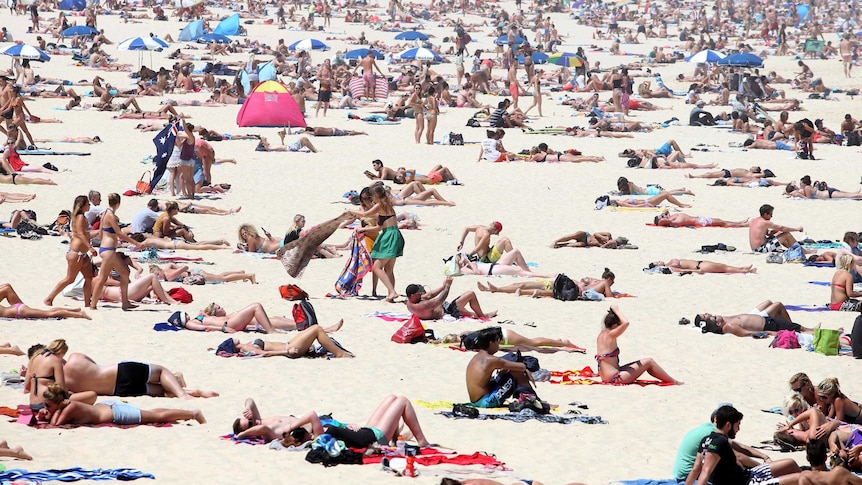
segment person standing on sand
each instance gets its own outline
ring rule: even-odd
[[[385,77],[385,75],[376,64],[373,51],[369,49],[365,57],[357,64],[352,73],[355,76],[357,70],[361,67],[362,69],[362,76],[364,88],[364,97],[373,101],[376,101],[376,81],[374,73],[375,68],[379,72],[381,76]]]

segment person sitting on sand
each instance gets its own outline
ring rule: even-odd
[[[853,276],[849,271],[854,268],[853,260],[853,256],[845,253],[838,256],[836,264],[836,271],[833,276],[830,285],[830,302],[829,309],[835,311],[842,311],[859,312],[862,308],[862,302],[857,298],[862,296],[862,292],[858,292],[854,290],[854,280]]]
[[[837,378],[826,378],[818,384],[817,389],[818,404],[828,418],[845,423],[857,425],[862,424],[862,405],[846,396],[841,390],[839,382]]]
[[[168,323],[175,327],[196,331],[221,331],[225,333],[232,333],[240,331],[254,331],[266,333],[275,333],[276,329],[285,331],[296,329],[296,324],[294,320],[284,317],[269,317],[260,303],[251,303],[238,311],[228,314],[218,303],[211,303],[206,307],[194,318],[190,318],[186,312],[175,312],[168,318]],[[323,328],[328,332],[337,330],[337,325]]]
[[[492,235],[499,235],[502,231],[503,227],[500,222],[495,221],[485,226],[476,225],[465,227],[462,234],[458,245],[455,251],[461,251],[467,235],[472,232],[474,233],[474,247],[470,252],[466,253],[468,257],[477,256],[481,262],[495,263],[500,260],[505,252],[514,250],[512,243],[507,236],[500,237],[492,247],[490,243],[490,239]]]
[[[673,378],[651,358],[644,358],[620,366],[620,351],[616,340],[628,329],[630,322],[622,313],[616,305],[612,305],[604,319],[604,326],[597,338],[597,352],[596,359],[598,372],[603,382],[617,385],[632,383],[645,373],[663,382],[679,385],[684,383]]]
[[[532,378],[523,362],[514,362],[493,356],[499,349],[503,336],[499,328],[493,327],[480,331],[477,341],[477,351],[468,364],[466,372],[466,384],[470,402],[474,407],[485,408],[503,407],[506,400],[510,397],[543,405],[539,400],[531,384]]]
[[[54,384],[49,386],[43,393],[47,411],[44,417],[53,425],[58,426],[68,424],[99,424],[112,423],[118,425],[130,425],[171,423],[179,421],[195,420],[201,424],[205,424],[206,420],[200,410],[190,411],[186,410],[161,408],[150,410],[143,410],[129,404],[114,400],[93,404],[69,400],[70,393],[60,385]]]
[[[424,434],[413,406],[409,399],[403,396],[388,395],[374,410],[364,426],[352,424],[345,425],[328,420],[324,423],[315,411],[310,411],[299,417],[285,429],[280,443],[284,446],[299,446],[308,441],[325,433],[342,442],[350,448],[366,448],[375,444],[388,446],[395,442],[402,433],[402,421],[407,427],[415,440],[420,447],[428,447],[429,443]],[[310,434],[303,426],[311,425],[312,430]]]
[[[467,291],[451,301],[446,301],[452,282],[452,276],[446,276],[442,287],[427,292],[423,286],[416,284],[411,284],[406,287],[407,305],[408,310],[422,320],[435,320],[443,318],[444,314],[458,319],[463,316],[480,319],[488,319],[493,318],[497,315],[497,311],[483,312],[474,291]],[[470,310],[466,309],[469,305]]]
[[[592,233],[584,231],[578,231],[576,232],[559,238],[552,243],[550,247],[555,248],[571,247],[576,248],[583,248],[596,247],[614,249],[625,244],[622,237],[615,239],[610,232],[596,232]]]
[[[80,393],[91,391],[98,395],[123,397],[146,396],[188,399],[193,398],[216,398],[219,394],[213,391],[205,391],[198,389],[189,389],[181,372],[173,372],[163,366],[156,364],[126,361],[115,364],[100,365],[87,355],[79,353],[71,353],[63,364],[63,373],[65,377],[65,386],[70,392]]]
[[[741,221],[726,221],[721,219],[704,216],[693,216],[682,213],[671,213],[666,209],[659,215],[655,217],[653,222],[656,226],[671,227],[728,227],[732,228],[749,227],[749,223],[748,219]]]
[[[248,343],[243,343],[236,337],[232,338],[228,348],[232,345],[235,352],[250,355],[260,355],[264,357],[284,356],[290,358],[297,358],[311,356],[318,356],[317,348],[321,348],[336,358],[354,358],[353,354],[340,347],[319,325],[313,325],[300,331],[287,342],[274,342],[257,339]],[[329,328],[333,332],[339,330],[343,324],[343,320]],[[315,347],[315,343],[320,344]]]
[[[632,197],[621,199],[613,199],[606,195],[596,199],[596,208],[600,210],[607,206],[615,207],[638,208],[653,208],[658,207],[663,202],[668,202],[682,208],[688,208],[692,206],[682,203],[675,197],[668,192],[662,192],[657,195],[644,199],[639,199]]]
[[[685,178],[730,178],[734,177],[747,178],[770,178],[775,176],[771,170],[767,169],[763,170],[758,166],[753,166],[748,169],[741,168],[725,169],[698,174],[689,173],[685,174]]]
[[[559,275],[555,275],[547,279],[541,278],[535,281],[514,283],[506,286],[495,286],[489,282],[484,285],[481,282],[477,283],[478,290],[485,292],[514,294],[517,296],[530,296],[534,298],[554,298],[554,283]],[[613,297],[612,287],[615,281],[615,274],[607,268],[605,268],[600,278],[586,277],[577,280],[573,280],[578,289],[578,294],[580,295],[589,290],[608,298]]]
[[[0,305],[0,317],[10,319],[51,319],[82,318],[90,320],[92,318],[81,309],[53,308],[46,310],[32,308],[23,303],[19,296],[9,283],[0,284],[0,302],[7,301],[9,306]]]
[[[193,243],[177,240],[170,240],[162,238],[158,238],[144,233],[132,234],[129,237],[138,243],[138,247],[147,248],[152,248],[168,250],[209,250],[230,249],[230,244],[227,240],[203,241]]]
[[[858,463],[858,448],[856,454],[849,454],[844,448],[837,454],[831,456],[840,458],[837,463],[831,463],[831,468],[826,468],[829,446],[821,440],[809,442],[806,446],[806,458],[811,466],[809,470],[802,471],[799,476],[799,483],[803,485],[862,485],[862,478],[848,470],[851,462]]]
[[[417,173],[416,169],[411,169],[399,167],[391,180],[397,184],[408,184],[415,181],[425,184],[435,185],[441,183],[453,182],[454,185],[458,185],[457,177],[447,167],[437,164],[425,175],[421,175]]]
[[[154,274],[160,281],[173,282],[181,282],[185,284],[224,283],[236,281],[247,281],[253,284],[257,284],[255,274],[242,271],[230,271],[219,273],[210,273],[200,269],[190,270],[188,266],[174,263],[168,263],[162,267],[152,264],[149,267],[150,273]]]
[[[304,131],[315,136],[328,137],[333,136],[337,137],[344,136],[348,136],[367,135],[366,132],[350,130],[345,130],[337,128],[323,127],[315,127],[307,126]]]
[[[510,275],[522,277],[547,278],[553,278],[553,275],[543,275],[532,272],[523,259],[519,250],[516,249],[505,253],[497,263],[493,263],[473,262],[463,254],[458,255],[458,263],[461,273],[465,275],[478,275],[482,276],[499,275]],[[522,262],[526,265],[521,266]]]
[[[694,321],[695,326],[701,327],[704,333],[730,334],[742,337],[747,337],[765,332],[769,334],[773,334],[778,331],[783,330],[813,334],[815,329],[805,327],[797,323],[792,322],[790,316],[782,303],[766,300],[758,305],[750,312],[746,314],[723,316],[706,313],[697,314]]]
[[[65,387],[66,383],[64,368],[64,358],[69,349],[65,339],[55,339],[46,346],[40,344],[36,344],[30,347],[27,353],[29,360],[26,366],[22,366],[20,374],[24,382],[24,392],[29,395],[29,404],[31,411],[38,412],[44,408],[44,403],[41,392],[47,385],[58,384]],[[89,400],[88,396],[77,394],[70,397],[74,400]],[[95,398],[88,402],[93,403]]]
[[[756,273],[756,269],[751,265],[743,267],[738,267],[716,262],[700,260],[682,259],[671,259],[666,262],[662,261],[656,261],[649,264],[648,268],[652,269],[656,267],[669,269],[671,272],[690,273],[702,274],[713,273],[741,274]]]
[[[773,252],[782,247],[789,248],[798,243],[791,233],[804,231],[804,227],[793,228],[779,225],[771,221],[774,213],[774,207],[768,204],[764,204],[759,209],[760,216],[751,221],[749,227],[749,234],[750,246],[753,251],[760,253],[768,253]],[[803,254],[811,254],[817,252],[813,250],[807,250],[803,248]]]

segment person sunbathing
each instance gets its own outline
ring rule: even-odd
[[[34,458],[24,451],[23,447],[20,446],[10,447],[6,440],[0,440],[0,456],[4,457],[8,457],[21,460],[31,460]]]
[[[393,206],[415,205],[436,206],[455,206],[455,203],[447,200],[440,195],[436,189],[427,189],[419,181],[413,181],[401,188],[397,193],[393,194],[389,186],[385,187]]]
[[[0,302],[7,301],[9,306],[0,305],[0,317],[11,319],[50,319],[81,318],[91,320],[91,317],[81,309],[52,308],[47,310],[33,308],[24,304],[10,283],[4,283],[0,285]]]
[[[161,408],[150,410],[143,410],[129,404],[114,400],[93,404],[70,400],[70,393],[60,385],[52,384],[43,393],[45,401],[47,412],[44,416],[52,425],[58,426],[68,424],[101,424],[112,423],[118,425],[129,425],[170,423],[180,421],[195,420],[201,424],[205,424],[206,420],[200,410],[190,411],[186,410]]]
[[[36,194],[11,193],[7,192],[0,192],[0,200],[3,203],[24,203],[29,202],[36,198]]]
[[[754,166],[748,169],[741,168],[727,169],[722,169],[715,171],[708,172],[700,174],[686,173],[685,178],[729,178],[733,177],[748,178],[767,178],[774,177],[774,173],[770,169],[761,170],[760,166]]]
[[[153,264],[149,266],[150,273],[154,274],[159,281],[180,282],[195,285],[207,283],[223,283],[237,281],[247,281],[253,284],[257,284],[255,274],[242,271],[229,271],[216,274],[207,272],[200,269],[190,270],[188,266],[169,263],[163,267]]]
[[[57,384],[65,387],[67,385],[64,370],[64,358],[69,349],[65,339],[55,339],[46,346],[39,344],[35,344],[28,349],[28,356],[29,360],[26,366],[22,366],[20,374],[24,381],[24,392],[29,395],[29,404],[31,411],[38,412],[44,408],[44,400],[40,391],[48,385]],[[91,404],[96,401],[83,394],[74,394],[70,399],[87,401]]]
[[[691,206],[681,202],[667,191],[663,191],[657,195],[644,199],[639,199],[632,197],[624,199],[613,199],[606,195],[596,199],[596,208],[601,209],[607,206],[615,207],[638,208],[648,208],[657,207],[663,202],[668,202],[682,208],[690,208]]]
[[[465,275],[510,275],[522,277],[547,278],[553,278],[555,275],[548,275],[538,274],[531,271],[524,261],[519,250],[515,249],[503,254],[499,260],[493,263],[473,262],[463,254],[458,255],[458,262],[461,273]],[[522,261],[525,265],[521,266],[518,260]]]
[[[666,268],[673,272],[698,273],[696,274],[718,273],[741,274],[756,273],[756,269],[751,265],[743,267],[738,267],[709,261],[685,259],[671,259],[666,262],[662,261],[656,261],[649,264],[648,268],[651,269],[655,267]]]
[[[261,136],[259,143],[255,148],[255,151],[268,152],[298,152],[305,148],[312,152],[316,152],[318,151],[306,136],[301,136],[296,140],[287,145],[284,144],[284,137],[285,133],[283,129],[279,134],[281,137],[281,146],[272,146],[268,141],[266,137]]]
[[[129,301],[140,302],[145,298],[154,297],[163,303],[170,305],[178,304],[179,302],[173,299],[162,286],[156,275],[152,274],[148,274],[139,277],[131,281],[128,285],[128,297]],[[100,300],[104,302],[118,303],[122,301],[121,291],[118,280],[111,283],[109,279],[109,284],[104,287],[100,296]],[[124,253],[123,258],[129,258]],[[117,284],[113,287],[111,284]]]
[[[626,178],[626,177],[622,176],[617,179],[617,189],[620,195],[648,195],[652,196],[657,195],[663,191],[675,196],[682,195],[695,195],[693,192],[685,188],[666,190],[659,185],[655,184],[647,184],[646,188],[637,185]]]
[[[829,199],[853,199],[858,200],[862,199],[862,191],[856,192],[845,192],[835,188],[829,187],[822,189],[815,188],[811,185],[805,185],[798,187],[793,182],[786,184],[785,192],[785,196],[812,199],[828,200]]]
[[[574,247],[572,248],[595,247],[614,249],[625,244],[622,237],[614,239],[610,232],[599,232],[591,233],[584,231],[577,231],[577,232],[559,238],[550,245],[551,248]]]
[[[527,282],[521,282],[499,287],[487,282],[484,286],[481,282],[477,282],[477,286],[480,291],[485,291],[493,293],[504,293],[513,294],[517,296],[529,296],[535,298],[554,298],[554,285],[557,275],[549,279],[539,279],[535,281]],[[601,278],[584,277],[579,280],[573,280],[578,289],[578,294],[581,295],[586,291],[591,290],[605,297],[614,297],[612,287],[615,281],[615,274],[606,267]]]
[[[697,314],[694,321],[695,326],[701,327],[702,333],[730,334],[742,337],[748,337],[763,333],[771,334],[783,330],[813,334],[815,328],[808,328],[791,321],[791,317],[782,303],[766,300],[755,307],[750,313],[727,316],[723,316],[706,313]]]
[[[567,339],[555,339],[543,337],[536,337],[532,338],[521,335],[508,328],[502,327],[489,327],[482,331],[499,333],[501,346],[510,346],[514,347],[518,346],[531,347],[549,347],[566,348],[578,352],[585,352],[585,349],[577,346]],[[466,331],[459,334],[448,334],[441,339],[441,343],[459,343],[461,338],[474,332],[470,331]]]
[[[604,319],[604,326],[597,338],[597,352],[596,359],[598,372],[603,382],[613,384],[628,384],[632,383],[645,373],[665,383],[680,385],[684,383],[673,378],[657,363],[651,358],[643,358],[620,366],[620,352],[617,342],[618,337],[622,335],[628,328],[630,324],[629,320],[625,317],[616,305],[612,305]]]
[[[47,143],[51,142],[56,143],[69,143],[92,144],[101,143],[101,140],[99,136],[92,137],[65,137],[54,139],[34,139],[34,142],[39,143]]]
[[[211,398],[220,395],[216,392],[188,388],[182,372],[173,372],[163,366],[157,364],[126,361],[115,364],[100,365],[87,355],[79,353],[71,353],[63,364],[63,374],[65,378],[65,388],[76,393],[91,391],[98,395],[128,397],[149,395],[147,396],[188,399],[196,397],[201,398]],[[58,355],[63,358],[66,352]]]
[[[137,247],[171,250],[210,250],[229,249],[230,243],[224,239],[212,241],[203,241],[195,243],[190,243],[178,240],[169,240],[142,233],[129,235],[129,237],[139,243]]]
[[[733,178],[722,178],[715,180],[713,184],[708,184],[714,186],[729,186],[753,188],[763,187],[786,186],[787,183],[768,178],[761,178],[731,177]]]
[[[322,349],[331,354],[336,358],[354,358],[353,354],[345,350],[332,340],[324,329],[318,325],[312,325],[298,333],[286,343],[280,342],[265,341],[259,338],[247,343],[242,343],[239,338],[232,338],[232,344],[236,353],[259,355],[264,357],[283,356],[290,358],[296,358],[321,355],[313,348],[316,341]],[[328,328],[329,332],[337,332],[343,325],[343,320]]]
[[[305,132],[315,136],[323,136],[328,137],[333,136],[337,137],[344,136],[348,136],[367,135],[366,132],[350,130],[345,130],[337,128],[321,127],[316,127],[306,126]]]
[[[266,237],[260,235],[255,227],[250,224],[242,224],[238,230],[238,237],[239,241],[237,247],[241,250],[254,253],[275,254],[282,246],[281,241],[275,238],[263,228]]]
[[[537,147],[530,148],[530,156],[524,159],[526,162],[536,162],[540,163],[547,162],[570,162],[574,163],[585,162],[600,162],[606,159],[602,156],[595,156],[577,155],[565,152],[557,152],[543,151]]]
[[[447,167],[437,164],[425,175],[417,174],[416,169],[411,169],[400,167],[392,174],[390,179],[397,184],[408,184],[414,181],[418,181],[422,184],[427,184],[434,185],[445,182],[452,182],[457,185],[457,177]],[[373,173],[366,171],[366,175],[375,180]],[[381,169],[377,170],[380,172],[384,169],[389,170],[381,165]]]
[[[749,222],[748,218],[742,221],[726,221],[721,219],[702,216],[693,216],[682,213],[677,213],[671,214],[667,209],[653,219],[656,226],[671,227],[727,227],[734,228],[749,227]]]
[[[238,311],[228,314],[218,303],[211,303],[194,318],[189,318],[188,313],[176,311],[168,318],[168,323],[178,328],[183,328],[196,331],[221,331],[225,333],[232,333],[240,331],[261,331],[267,333],[275,333],[276,329],[281,330],[296,330],[296,324],[294,320],[284,317],[269,317],[260,303],[251,303]],[[325,331],[332,331],[333,326],[324,328]]]

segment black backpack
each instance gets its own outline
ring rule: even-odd
[[[459,133],[450,132],[449,137],[449,145],[463,146],[464,142],[463,135]]]
[[[554,298],[563,301],[572,301],[576,300],[580,294],[580,290],[573,280],[564,274],[561,273],[557,275],[553,285],[553,294]]]

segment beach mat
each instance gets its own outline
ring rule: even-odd
[[[588,366],[580,370],[554,371],[549,372],[551,376],[549,382],[552,384],[575,385],[592,385],[596,384],[611,385],[629,385],[627,384],[616,384],[603,382],[597,373]],[[657,380],[647,380],[639,379],[630,384],[644,386],[648,385],[671,386],[675,384],[662,382]]]
[[[357,100],[364,96],[365,90],[363,78],[354,76],[349,80],[349,87],[352,97]],[[375,97],[379,99],[384,99],[388,98],[389,90],[388,80],[384,77],[377,76],[375,79]]]
[[[65,469],[52,469],[40,471],[28,471],[21,469],[11,469],[0,472],[0,478],[1,482],[28,480],[38,483],[52,481],[70,482],[83,480],[102,481],[109,480],[130,481],[144,478],[155,479],[154,475],[130,468],[104,469],[87,469],[76,467]]]
[[[825,304],[819,304],[815,305],[809,304],[802,304],[800,305],[785,305],[785,309],[788,311],[815,312],[820,312],[833,311]]]
[[[38,149],[34,150],[20,150],[16,152],[20,155],[45,156],[88,156],[92,154],[88,152],[67,151],[63,152],[46,149]]]

